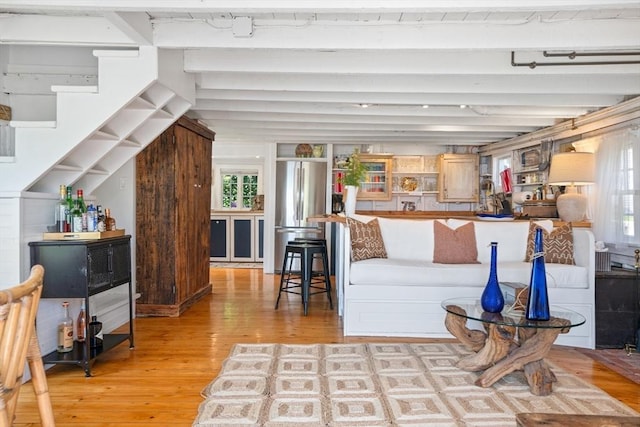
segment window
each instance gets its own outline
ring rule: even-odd
[[[601,240],[610,244],[640,246],[640,221],[636,220],[635,215],[640,213],[640,133],[635,129],[626,129],[610,133],[594,139],[593,147],[597,147],[596,156],[596,174],[595,197],[591,198],[594,206],[594,214],[593,218],[596,240]]]
[[[510,153],[505,155],[495,157],[494,163],[493,178],[492,178],[495,186],[499,186],[501,188],[494,188],[495,193],[501,192],[503,191],[502,187],[502,183],[500,173],[506,169],[511,168],[512,157]]]
[[[626,240],[632,242],[636,242],[640,240],[636,238],[639,234],[637,228],[640,224],[635,224],[634,217],[634,213],[640,211],[636,205],[639,205],[640,198],[636,193],[636,189],[635,182],[639,180],[638,175],[640,171],[634,169],[634,163],[640,163],[634,160],[634,156],[639,156],[638,147],[634,147],[632,142],[624,146],[620,154],[621,173],[620,204],[622,208],[622,233]]]
[[[251,209],[253,202],[253,198],[258,195],[258,171],[243,171],[229,172],[221,171],[221,182],[222,186],[221,190],[222,202],[221,204],[222,208],[239,209]]]

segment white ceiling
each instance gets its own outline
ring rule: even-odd
[[[172,49],[184,49],[184,70],[197,75],[197,100],[188,115],[201,119],[216,132],[218,141],[390,144],[396,143],[481,145],[514,137],[615,104],[640,94],[640,1],[539,0],[409,1],[283,0],[279,1],[149,0],[92,1],[48,0],[0,1],[0,43],[126,47],[149,44]],[[582,62],[630,61],[634,64],[570,65]],[[599,54],[568,58],[571,52]],[[632,52],[636,55],[610,55]]]

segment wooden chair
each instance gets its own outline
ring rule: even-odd
[[[35,264],[31,270],[29,278],[22,283],[12,288],[0,290],[0,427],[12,426],[26,362],[31,372],[32,383],[37,401],[42,425],[46,427],[55,425],[53,413],[42,359],[35,329],[35,320],[43,284],[44,267]]]

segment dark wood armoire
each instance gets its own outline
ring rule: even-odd
[[[186,117],[182,117],[143,150],[136,159],[136,290],[141,295],[136,302],[136,314],[140,316],[178,316],[198,300],[211,291],[209,276],[209,254],[212,157],[212,145],[215,133],[197,122]]]

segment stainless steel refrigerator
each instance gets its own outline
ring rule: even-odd
[[[274,268],[277,273],[281,271],[284,257],[284,253],[287,242],[297,237],[308,237],[325,238],[324,223],[308,223],[307,218],[314,215],[320,215],[326,213],[327,164],[323,162],[288,160],[286,161],[277,161],[276,170],[275,250],[274,255]],[[295,264],[293,269],[298,269]]]

